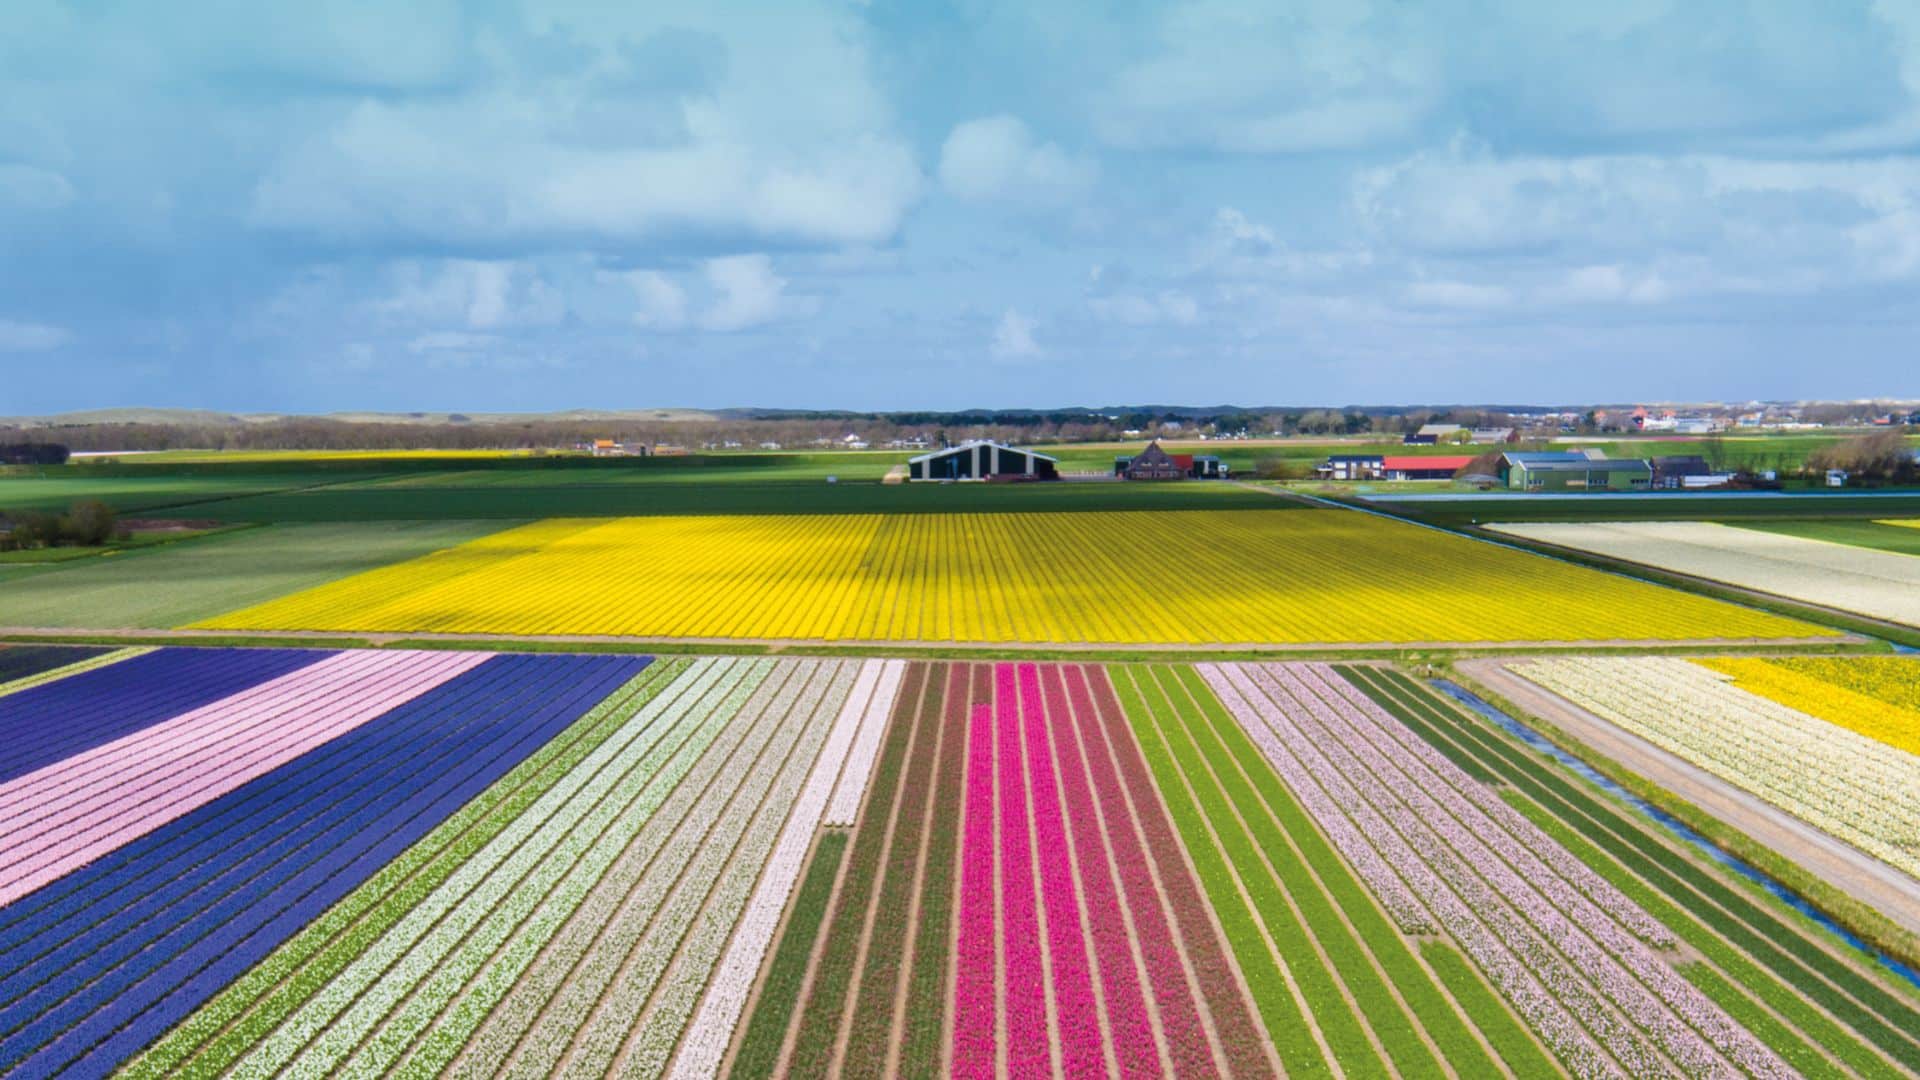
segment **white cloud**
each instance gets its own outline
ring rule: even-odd
[[[563,320],[567,307],[564,296],[533,266],[511,261],[447,259],[427,261],[406,260],[389,267],[387,290],[374,304],[377,313],[404,322],[441,324],[460,322],[473,329],[493,329],[508,326],[548,326]]]
[[[754,19],[716,10],[637,5],[569,10],[549,4],[527,13],[528,22],[569,53],[557,67],[530,77],[500,77],[458,94],[362,98],[279,153],[253,191],[248,218],[262,227],[350,238],[391,235],[438,244],[569,245],[587,249],[689,236],[736,246],[745,238],[804,245],[876,244],[890,241],[924,184],[919,166],[870,70],[865,31],[856,15],[830,3],[795,3]],[[524,61],[510,52],[489,58],[513,76]]]
[[[47,324],[0,319],[0,352],[36,352],[57,349],[72,342],[73,334],[65,328]]]
[[[687,299],[685,290],[664,274],[651,270],[626,272],[617,276],[632,290],[636,303],[633,319],[634,323],[645,328],[657,330],[674,330],[685,325],[687,317]]]
[[[785,296],[787,281],[773,270],[771,259],[762,253],[709,259],[704,268],[707,282],[716,295],[710,306],[700,314],[699,325],[705,330],[727,332],[757,327],[777,320],[811,312],[813,305],[811,301]]]
[[[43,212],[61,208],[73,202],[75,193],[71,183],[59,173],[33,166],[13,164],[0,164],[0,208],[11,207],[34,212]]]
[[[1024,316],[1014,309],[1008,307],[997,325],[991,343],[991,352],[994,357],[1005,360],[1025,359],[1039,356],[1043,351],[1032,336],[1037,324],[1032,318]]]
[[[943,143],[938,177],[949,193],[962,200],[976,202],[1001,201],[1036,206],[1058,206],[1081,197],[1097,178],[1098,166],[1089,158],[1071,155],[1053,142],[1038,142],[1024,122],[1014,116],[1002,115],[971,120],[955,127]]]

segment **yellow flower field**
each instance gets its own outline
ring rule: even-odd
[[[1878,524],[1920,529],[1920,519],[1882,519],[1875,522]]]
[[[1920,710],[1910,706],[1920,702],[1920,661],[1886,657],[1852,657],[1844,658],[1720,658],[1695,661],[1715,671],[1733,677],[1737,687],[1910,753],[1920,754]]]
[[[1361,513],[1330,510],[1267,511],[667,517],[543,521],[206,621],[205,628],[576,635],[781,640],[1141,644],[1333,643],[1813,637],[1829,630]]]

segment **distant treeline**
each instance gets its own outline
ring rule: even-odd
[[[67,445],[49,441],[37,441],[0,444],[0,465],[62,465],[69,459],[70,450]]]
[[[1384,413],[1322,409],[1263,412],[1229,409],[1214,411],[1168,408],[1097,414],[1081,411],[996,411],[735,415],[693,420],[569,420],[495,422],[404,423],[320,418],[289,418],[238,423],[205,422],[65,424],[0,430],[0,436],[38,450],[54,443],[76,451],[205,450],[415,450],[562,449],[600,439],[693,449],[798,450],[844,444],[849,434],[877,449],[892,445],[938,445],[982,438],[1021,443],[1105,441],[1158,435],[1395,434],[1434,420],[1474,425],[1502,422],[1505,414],[1475,411]]]

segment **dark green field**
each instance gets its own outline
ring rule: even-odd
[[[1877,518],[1920,517],[1920,490],[1890,495],[1824,494],[1800,497],[1721,495],[1698,496],[1681,493],[1644,497],[1627,496],[1572,499],[1490,495],[1434,502],[1346,500],[1359,505],[1447,527],[1459,527],[1477,523],[1619,521],[1821,522],[1835,520],[1866,524]]]

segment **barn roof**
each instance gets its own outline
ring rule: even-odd
[[[1385,457],[1381,466],[1387,471],[1406,470],[1435,470],[1440,469],[1457,470],[1475,461],[1474,455],[1453,456],[1449,455],[1399,455]]]
[[[937,449],[909,458],[909,464],[928,461],[936,458],[969,450],[977,446],[997,446],[1003,451],[1029,455],[1035,458],[1057,463],[1057,458],[1037,451],[1018,448],[988,440],[970,440],[955,446]]]

